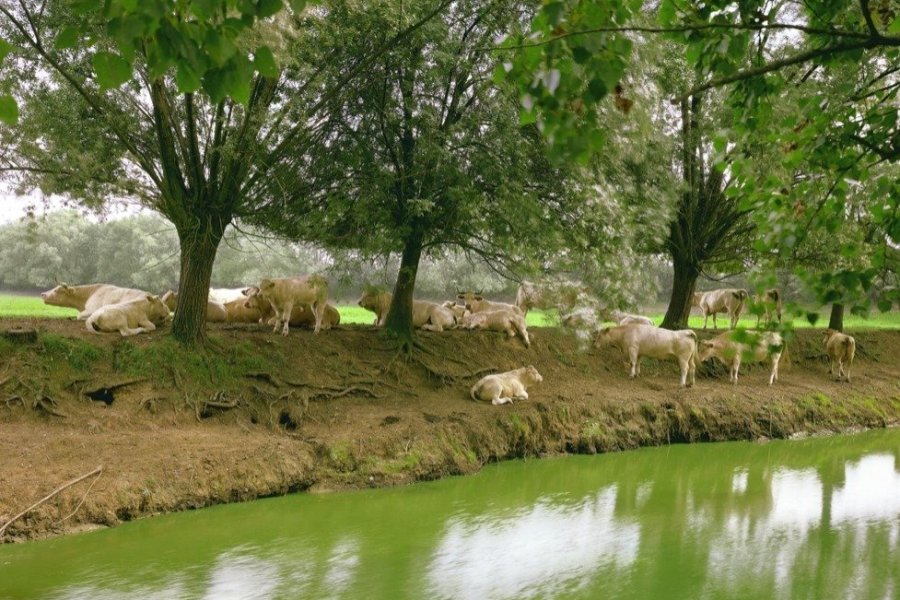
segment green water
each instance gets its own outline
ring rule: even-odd
[[[325,495],[299,495],[143,520],[110,530],[0,548],[0,599],[32,598],[102,600],[112,599],[445,598],[481,600],[497,598],[774,599],[900,599],[900,429],[805,441],[678,446],[591,457],[571,457],[508,463],[487,468],[479,475],[396,489]]]

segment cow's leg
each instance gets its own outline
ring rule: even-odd
[[[696,351],[691,355],[690,359],[690,368],[689,372],[690,380],[690,384],[691,388],[695,383],[697,358],[696,360]]]
[[[704,323],[703,330],[706,330],[707,328],[709,313],[704,310]]]
[[[733,361],[733,383],[735,384],[737,383],[742,359],[739,352],[735,357]]]
[[[146,331],[143,327],[139,327],[131,329],[126,326],[119,328],[119,331],[122,337],[126,337],[136,335],[142,333]]]
[[[322,324],[324,317],[326,306],[326,302],[322,301],[317,301],[314,305],[315,323],[314,334],[318,334],[320,332]]]
[[[717,331],[717,312],[713,310],[712,315],[714,327],[714,331]]]
[[[686,387],[690,365],[690,357],[686,358],[678,358],[681,374],[680,382],[682,387]]]
[[[850,360],[846,361],[846,379],[849,384],[851,382],[850,375],[850,369],[852,362],[853,361]]]
[[[778,370],[781,353],[772,355],[772,368],[770,376],[769,385],[772,385],[778,378]]]
[[[281,318],[283,319],[282,335],[286,337],[289,333],[289,323],[292,312],[293,306],[293,301],[287,301],[284,305]],[[317,323],[316,332],[318,332],[318,321]]]
[[[156,325],[152,322],[148,320],[143,320],[139,322],[139,326],[143,328],[146,331],[153,331],[157,329]]]
[[[492,404],[495,405],[511,404],[513,401],[513,399],[509,397],[500,397],[499,395],[492,400]]]
[[[526,327],[522,324],[516,323],[515,328],[527,347],[530,347],[530,340],[528,332]]]
[[[91,316],[92,312],[88,311],[81,311],[77,316],[77,320],[85,320]]]
[[[635,378],[639,371],[639,367],[638,363],[639,359],[638,351],[634,350],[629,352],[629,357],[631,365],[630,374],[630,378]]]

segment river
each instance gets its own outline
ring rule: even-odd
[[[577,456],[510,462],[485,468],[480,474],[394,489],[328,494],[301,494],[145,519],[112,529],[17,545],[0,546],[0,599],[102,600],[350,598],[505,599],[549,598],[708,599],[900,599],[900,429],[798,441],[681,445],[594,456]]]

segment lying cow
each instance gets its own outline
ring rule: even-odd
[[[526,315],[530,309],[535,308],[547,309],[556,308],[562,313],[572,312],[580,304],[590,301],[588,288],[581,283],[563,278],[559,279],[549,278],[537,284],[527,281],[523,281],[518,288],[515,301],[515,305]]]
[[[760,328],[761,319],[764,315],[766,324],[773,323],[772,315],[776,316],[779,324],[782,320],[783,305],[780,290],[773,288],[767,290],[762,294],[754,296],[754,303],[763,309],[761,313],[757,314],[757,328]]]
[[[263,324],[274,325],[275,321],[275,311],[268,301],[259,295],[258,288],[251,287],[244,290],[246,296],[243,305],[248,311],[254,311],[259,315],[258,322]],[[291,327],[315,327],[315,315],[310,305],[299,304],[292,307],[289,323]],[[326,304],[324,316],[322,322],[322,329],[330,329],[340,323],[340,312],[330,304]]]
[[[453,311],[442,305],[431,302],[414,300],[412,310],[413,327],[425,330],[438,332],[455,327],[457,321]],[[365,291],[359,300],[358,305],[376,314],[375,325],[379,326],[383,325],[388,313],[392,299],[392,293],[372,289]]]
[[[517,306],[511,304],[486,300],[480,292],[466,291],[468,292],[458,292],[457,299],[457,305],[463,306],[472,313],[486,312],[500,310],[510,310],[516,312],[524,317],[525,313]]]
[[[619,325],[625,325],[635,323],[653,326],[654,324],[650,318],[617,310],[613,310],[609,311],[605,311],[603,316],[608,320],[614,321]]]
[[[221,303],[212,300],[208,300],[206,318],[207,322],[227,322],[227,312],[225,306]],[[160,298],[170,311],[174,311],[176,309],[178,294],[170,289]]]
[[[450,300],[451,301],[445,301],[442,305],[443,307],[448,309],[452,312],[457,323],[461,321],[464,316],[471,314],[469,310],[464,306],[458,305],[454,301]]]
[[[257,306],[248,306],[248,298],[242,294],[240,299],[232,300],[223,304],[226,314],[226,322],[231,323],[268,323],[269,319],[264,319],[262,314]],[[250,293],[250,290],[256,290],[257,293],[259,288],[251,287],[241,291]]]
[[[515,400],[523,400],[528,399],[527,387],[542,382],[542,377],[535,367],[529,366],[502,373],[485,376],[470,389],[470,395],[474,401],[486,401],[490,400],[493,405],[511,404]]]
[[[327,304],[328,284],[326,279],[318,275],[310,275],[290,278],[268,279],[262,279],[258,287],[253,289],[252,295],[258,295],[269,303],[275,311],[275,324],[273,332],[281,331],[285,337],[289,332],[289,325],[294,305],[310,305],[315,316],[314,333],[318,334],[321,329]]]
[[[833,378],[836,364],[838,367],[838,375],[837,380],[840,381],[846,372],[846,382],[851,383],[850,372],[850,367],[855,356],[856,344],[855,339],[851,336],[832,329],[825,329],[823,341],[830,360],[830,373]]]
[[[585,329],[592,330],[596,328],[598,324],[597,316],[593,308],[586,307],[582,307],[560,316],[560,322],[561,326],[576,329]]]
[[[699,307],[705,318],[703,330],[707,328],[708,317],[712,314],[714,325],[714,330],[717,330],[717,313],[727,313],[730,317],[731,323],[730,328],[734,329],[743,310],[749,295],[747,291],[742,289],[720,289],[711,291],[695,293],[692,299],[692,305]]]
[[[158,296],[146,294],[143,298],[133,299],[119,303],[102,306],[92,313],[86,320],[86,328],[93,333],[118,331],[123,337],[156,330],[157,325],[163,324],[171,316],[168,308]]]
[[[493,331],[505,331],[511,337],[520,336],[524,342],[526,347],[530,347],[530,340],[525,319],[521,312],[508,309],[483,312],[474,312],[463,317],[459,325],[460,328],[469,330],[476,329],[483,329]]]
[[[106,284],[97,284],[70,286],[63,283],[50,290],[40,294],[44,304],[74,308],[80,311],[77,317],[80,321],[86,319],[94,312],[103,306],[118,303],[129,300],[143,298],[149,294],[145,291],[129,288],[124,288]]]
[[[631,364],[630,377],[635,378],[640,372],[639,359],[644,356],[660,359],[675,358],[679,364],[681,371],[681,387],[688,385],[688,376],[690,376],[690,385],[694,385],[697,357],[697,336],[692,330],[680,330],[672,331],[642,324],[629,324],[627,325],[603,328],[598,332],[594,344],[596,348],[611,345],[617,347],[628,356]]]
[[[246,287],[240,288],[209,288],[209,300],[223,304],[237,300],[244,301],[244,295],[243,293]]]
[[[785,346],[782,337],[776,332],[746,332],[751,335],[759,337],[752,346],[746,343],[734,341],[732,332],[726,332],[712,339],[700,342],[699,357],[702,362],[715,357],[724,365],[729,368],[729,380],[736,385],[742,360],[748,360],[752,362],[761,362],[767,359],[771,360],[771,371],[769,381],[770,386],[778,379],[779,364]]]

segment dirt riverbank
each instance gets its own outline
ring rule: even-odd
[[[420,334],[424,351],[413,360],[398,358],[373,328],[348,326],[318,335],[298,330],[285,339],[257,326],[217,326],[211,332],[216,350],[187,354],[162,331],[129,339],[88,334],[81,321],[0,319],[0,332],[23,326],[40,330],[37,341],[0,341],[0,525],[62,484],[102,465],[102,474],[68,488],[12,524],[1,541],[15,541],[119,523],[142,516],[292,492],[394,485],[476,471],[485,463],[508,458],[569,452],[596,453],[669,443],[776,438],[801,434],[890,426],[900,423],[900,331],[860,331],[853,384],[831,382],[818,331],[800,331],[790,348],[791,366],[782,366],[780,382],[769,388],[766,367],[743,367],[740,384],[731,386],[722,368],[703,366],[694,389],[679,389],[675,364],[645,360],[641,379],[629,381],[623,358],[617,351],[585,349],[571,333],[555,329],[535,329],[532,349],[497,334],[458,331]],[[474,403],[468,396],[469,386],[488,370],[505,370],[533,363],[545,378],[526,402],[500,407]]]

